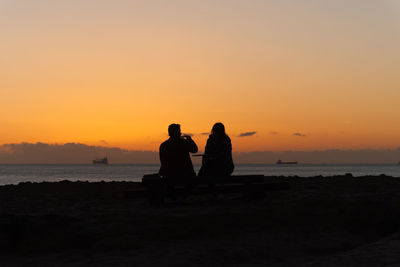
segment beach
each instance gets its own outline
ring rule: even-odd
[[[268,182],[286,182],[290,184],[290,190],[271,191],[253,199],[245,198],[239,193],[193,195],[184,203],[168,200],[162,207],[151,206],[144,197],[127,198],[125,192],[144,189],[136,182],[63,182],[25,183],[0,187],[0,266],[159,266],[163,265],[182,266],[266,266],[386,266],[400,264],[400,258],[397,253],[400,248],[400,179],[386,176],[373,176],[355,177],[344,175],[328,177],[265,177]]]

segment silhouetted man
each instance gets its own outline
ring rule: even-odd
[[[187,194],[193,179],[196,175],[193,166],[189,153],[195,153],[199,150],[197,146],[190,136],[185,136],[181,137],[181,130],[179,124],[172,124],[168,126],[168,131],[170,138],[160,145],[159,153],[161,165],[159,173],[165,180],[169,190],[174,194],[174,186],[177,182],[186,184]]]

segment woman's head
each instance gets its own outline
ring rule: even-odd
[[[226,135],[225,130],[225,128],[223,124],[219,122],[218,122],[214,124],[212,128],[211,133],[212,134],[216,136],[221,136]]]

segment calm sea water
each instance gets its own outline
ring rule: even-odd
[[[11,184],[17,184],[21,182],[33,182],[70,180],[71,181],[88,181],[92,182],[99,181],[140,181],[143,174],[158,172],[159,164],[112,164],[110,165],[0,165],[0,185]],[[341,175],[351,172],[354,176],[375,175],[385,174],[389,176],[400,177],[400,165],[390,164],[385,165],[381,164],[337,165],[306,164],[292,165],[257,164],[236,164],[234,174],[238,175],[245,174],[261,174],[269,176],[292,176],[297,175],[303,177],[322,175],[322,176]],[[195,170],[198,171],[200,165],[195,165]]]

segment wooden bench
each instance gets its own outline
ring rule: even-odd
[[[233,175],[231,176],[222,178],[208,177],[197,177],[193,179],[192,183],[195,187],[191,194],[195,195],[213,192],[218,193],[242,193],[248,197],[253,197],[262,195],[265,191],[286,190],[290,188],[290,184],[286,182],[271,182],[265,181],[265,175]],[[162,177],[157,174],[149,174],[143,176],[142,183],[146,189],[149,202],[153,204],[162,204],[166,195],[167,195],[165,182]],[[184,184],[176,183],[176,192],[182,194],[184,190]]]

